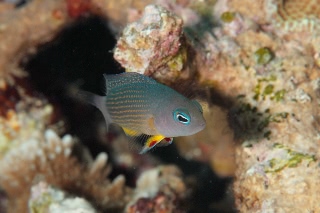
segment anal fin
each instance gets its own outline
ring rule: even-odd
[[[168,145],[172,144],[173,140],[173,138],[165,137],[167,138],[165,138],[158,143],[157,146],[160,147],[168,146]]]
[[[144,154],[150,150],[154,147],[159,144],[163,145],[162,146],[171,144],[173,139],[172,138],[168,138],[162,135],[155,135],[148,138],[143,147],[141,151],[140,150],[140,154]]]

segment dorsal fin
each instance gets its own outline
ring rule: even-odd
[[[121,86],[128,84],[139,83],[156,84],[157,82],[153,79],[149,77],[138,73],[130,72],[120,73],[122,74],[109,75],[103,74],[104,77],[106,82],[106,92],[108,92],[108,88],[113,88]]]

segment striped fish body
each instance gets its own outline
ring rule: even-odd
[[[137,73],[123,73],[116,75],[105,75],[106,85],[106,108],[111,118],[112,122],[116,123],[124,128],[132,130],[136,132],[151,135],[157,135],[159,134],[168,137],[186,136],[194,134],[202,130],[205,126],[205,121],[202,114],[202,109],[199,103],[188,99],[169,87],[159,83],[153,79]]]
[[[205,125],[205,121],[202,114],[202,109],[199,103],[188,99],[167,86],[163,85],[148,77],[137,73],[123,73],[116,75],[104,75],[106,83],[105,92],[106,96],[100,96],[84,91],[79,91],[79,96],[83,99],[95,106],[101,111],[106,121],[107,127],[111,123],[115,123],[122,127],[127,135],[132,136],[137,136],[144,134],[151,136],[145,143],[140,153],[144,153],[163,141],[165,145],[172,143],[172,137],[185,136],[192,135],[204,129]]]
[[[154,135],[161,134],[156,128],[154,124],[155,115],[157,112],[158,108],[163,100],[163,95],[167,90],[166,86],[158,83],[152,79],[146,76],[134,73],[124,73],[122,74],[107,76],[105,74],[106,84],[106,107],[113,123],[115,123],[126,129],[136,132],[137,135],[141,134]]]

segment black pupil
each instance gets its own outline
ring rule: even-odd
[[[185,123],[186,122],[188,122],[188,119],[181,115],[178,115],[178,120]]]

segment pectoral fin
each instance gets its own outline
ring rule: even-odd
[[[126,135],[132,137],[136,137],[142,134],[134,130],[127,128],[123,128],[124,131]]]

